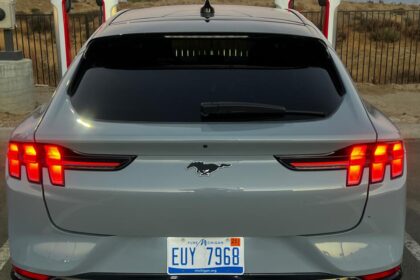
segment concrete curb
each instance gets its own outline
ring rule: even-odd
[[[420,139],[420,124],[406,124],[400,123],[402,124],[396,124],[404,138],[405,139]],[[10,135],[14,128],[6,127],[0,127],[0,141],[4,141],[8,139]]]

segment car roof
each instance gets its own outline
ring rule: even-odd
[[[94,37],[103,37],[127,34],[176,33],[266,33],[281,34],[314,37],[323,39],[320,32],[305,18],[300,14],[293,10],[280,9],[263,7],[232,5],[214,5],[215,15],[207,21],[200,14],[201,5],[178,5],[174,6],[166,6],[150,8],[125,10],[121,12],[108,22]]]

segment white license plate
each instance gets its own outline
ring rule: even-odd
[[[167,239],[167,274],[172,275],[240,275],[244,274],[244,240],[242,237],[214,238],[175,238],[171,237]]]

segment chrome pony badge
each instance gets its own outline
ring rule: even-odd
[[[196,168],[196,172],[201,176],[208,176],[213,172],[219,169],[220,168],[230,167],[232,165],[223,163],[219,165],[218,164],[210,163],[207,164],[203,162],[191,162],[187,167],[187,169],[194,167]]]

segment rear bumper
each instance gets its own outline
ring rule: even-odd
[[[401,264],[403,254],[405,210],[405,179],[394,180],[400,185],[383,185],[371,186],[369,198],[363,219],[357,227],[349,231],[339,233],[311,236],[255,237],[245,237],[245,268],[247,276],[226,279],[262,279],[267,275],[282,279],[293,279],[304,275],[308,280],[311,275],[316,277],[321,276],[340,276],[355,277],[388,270]],[[151,275],[160,279],[170,279],[166,275],[166,237],[109,236],[86,235],[61,231],[52,225],[45,207],[41,188],[36,185],[12,185],[8,181],[9,237],[12,263],[20,268],[42,274],[65,278],[71,276],[99,279],[142,279],[146,276]],[[107,274],[115,278],[104,278]]]
[[[329,280],[327,279],[336,280],[359,280],[362,278],[356,277],[343,277],[324,274],[285,274],[259,275],[248,274],[241,276],[200,276],[178,277],[175,279],[180,280],[287,280]],[[51,278],[51,280],[123,280],[173,280],[174,278],[167,275],[152,275],[130,274],[86,274],[68,278]],[[385,278],[381,278],[377,280],[400,280],[402,276],[402,272],[400,271],[392,275]],[[19,276],[12,272],[11,277],[12,280],[32,280],[32,279]]]

